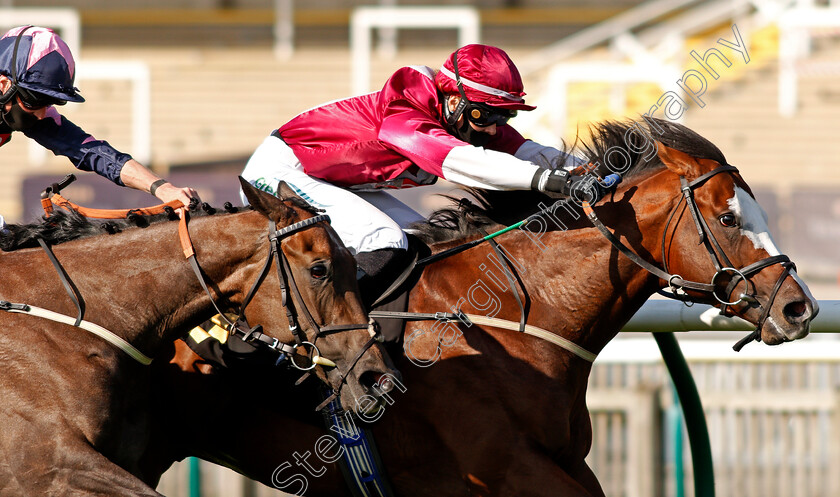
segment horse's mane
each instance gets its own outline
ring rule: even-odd
[[[112,220],[88,218],[73,210],[58,208],[50,216],[29,224],[9,224],[0,235],[0,248],[4,251],[11,251],[24,248],[37,247],[39,237],[52,246],[70,241],[107,233],[114,234],[133,228],[143,228],[173,219],[165,213],[151,216],[133,216],[129,219],[118,219]],[[215,211],[211,208],[210,210],[198,210],[189,212],[191,217],[205,216]]]
[[[39,246],[38,239],[42,239],[50,245],[56,245],[70,241],[106,233],[115,234],[131,228],[144,228],[154,224],[179,219],[173,212],[154,215],[145,215],[133,214],[126,219],[105,220],[86,217],[73,210],[55,209],[49,217],[45,217],[40,221],[29,224],[9,224],[0,233],[0,250],[8,251]],[[300,197],[292,196],[281,200],[312,214],[317,215],[321,210],[312,206]],[[190,214],[191,218],[213,215],[221,211],[205,203],[191,207]],[[225,202],[224,213],[235,213],[242,209]]]
[[[608,152],[618,147],[629,157],[629,167],[621,175],[624,183],[632,182],[645,173],[664,167],[652,146],[652,139],[698,159],[711,159],[723,164],[727,163],[723,154],[715,145],[684,125],[654,118],[649,118],[638,121],[605,121],[590,126],[591,140],[584,141],[579,136],[571,146],[562,145],[562,151],[568,155],[577,150],[574,155],[584,158],[586,163],[601,164],[595,171],[602,177],[613,172],[606,167]],[[498,224],[509,225],[524,219],[538,211],[541,203],[545,206],[553,204],[556,200],[539,192],[521,190],[501,191],[464,187],[472,199],[447,196],[455,205],[435,211],[426,222],[418,223],[413,226],[419,237],[427,243],[447,241],[475,234],[482,228]]]

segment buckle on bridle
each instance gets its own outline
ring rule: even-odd
[[[678,274],[673,274],[668,280],[668,285],[672,293],[687,307],[692,307],[695,303],[688,295],[682,287],[675,284],[674,281],[676,279],[684,280],[682,276]]]

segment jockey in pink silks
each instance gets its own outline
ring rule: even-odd
[[[390,189],[432,185],[439,177],[463,186],[500,190],[531,189],[568,195],[571,186],[579,177],[567,173],[580,161],[555,149],[524,139],[507,121],[518,112],[535,109],[524,101],[523,83],[516,67],[504,50],[491,46],[475,44],[457,49],[437,72],[426,66],[406,66],[394,72],[380,91],[327,103],[299,114],[267,137],[249,160],[241,176],[254,185],[273,194],[278,181],[284,181],[309,203],[327,212],[338,235],[356,257],[360,269],[371,279],[388,272],[407,250],[406,227],[425,218],[386,192]]]

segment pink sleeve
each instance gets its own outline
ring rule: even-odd
[[[448,133],[440,121],[437,91],[431,78],[413,68],[406,67],[397,71],[386,84],[382,91],[381,96],[384,106],[384,111],[378,138],[387,147],[402,155],[425,171],[442,177],[442,164],[452,148],[466,144]]]

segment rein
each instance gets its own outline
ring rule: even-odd
[[[682,197],[670,214],[663,233],[662,244],[662,258],[665,269],[660,269],[643,259],[624,244],[600,221],[589,202],[583,202],[583,209],[591,223],[597,228],[612,245],[633,262],[650,273],[667,282],[672,292],[660,292],[663,296],[681,301],[693,303],[698,302],[685,293],[685,289],[697,291],[709,294],[721,304],[721,314],[725,314],[727,306],[733,306],[742,302],[755,303],[763,309],[754,331],[734,345],[733,350],[740,351],[748,342],[760,340],[761,330],[783,282],[795,267],[787,255],[770,256],[738,269],[734,267],[709,228],[696,203],[693,192],[713,176],[726,172],[739,172],[736,167],[729,165],[722,165],[689,182],[684,176],[680,176]],[[666,253],[666,241],[668,229],[675,214],[684,201],[691,214],[700,242],[705,247],[716,270],[710,283],[695,282],[683,279],[681,275],[668,273]],[[776,264],[781,264],[783,269],[765,306],[759,302],[755,293],[748,293],[751,285],[755,292],[755,286],[748,277]],[[732,279],[726,288],[723,297],[717,294],[715,282],[722,276],[732,275]],[[744,281],[744,292],[739,295],[737,300],[728,301],[729,296],[741,281]]]
[[[484,242],[490,243],[501,264],[501,268],[505,275],[520,309],[520,319],[518,323],[503,319],[458,312],[457,314],[443,312],[427,313],[388,311],[369,311],[369,317],[384,319],[400,319],[408,321],[435,320],[456,321],[470,326],[472,323],[519,332],[537,337],[554,344],[589,362],[593,362],[597,355],[563,337],[538,327],[527,324],[527,305],[523,304],[516,287],[521,286],[527,299],[527,291],[516,276],[511,273],[513,266],[495,241],[494,238],[522,226],[528,220],[523,220],[480,238],[429,256],[417,261],[414,267],[420,267],[446,258],[474,247]]]
[[[277,364],[288,359],[295,368],[308,372],[317,364],[336,366],[334,362],[322,358],[315,342],[322,336],[349,330],[368,329],[371,337],[351,361],[348,369],[340,374],[340,383],[334,394],[337,398],[349,374],[362,355],[375,343],[380,340],[373,323],[319,326],[306,306],[292,274],[290,265],[281,248],[281,240],[320,222],[330,222],[328,215],[318,215],[279,229],[274,221],[268,220],[270,247],[266,262],[242,303],[237,317],[232,320],[223,312],[212,295],[197,259],[188,228],[189,215],[185,205],[178,200],[147,208],[114,210],[108,209],[93,209],[80,206],[61,196],[59,191],[74,181],[76,177],[71,174],[58,183],[54,183],[42,193],[41,203],[47,218],[54,210],[54,206],[76,211],[83,216],[98,219],[118,219],[136,215],[174,214],[177,210],[180,216],[178,232],[182,250],[203,289],[208,296],[212,305],[226,324],[225,328],[228,333],[241,334],[245,342],[256,341],[280,353]],[[50,259],[57,271],[64,287],[78,310],[76,319],[30,305],[0,301],[0,310],[11,312],[24,312],[81,328],[91,332],[113,344],[142,364],[147,365],[153,361],[116,334],[100,326],[84,320],[84,301],[76,288],[46,242],[39,238],[39,243]],[[277,264],[277,271],[282,293],[282,305],[286,311],[290,329],[295,339],[295,345],[285,344],[263,333],[260,325],[250,327],[244,317],[245,309],[255,295],[270,269],[273,259]],[[302,339],[294,300],[299,303],[302,310],[315,334],[313,343]],[[312,348],[311,364],[306,367],[298,365],[293,359],[298,348]],[[294,293],[294,299],[289,299],[290,293]]]

